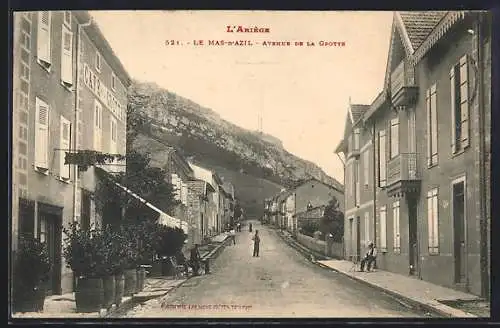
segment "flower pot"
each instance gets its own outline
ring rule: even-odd
[[[42,287],[35,287],[35,288],[28,290],[21,291],[17,293],[13,301],[13,312],[42,312],[44,307],[44,303],[46,295],[46,290]]]
[[[137,292],[139,292],[143,290],[144,288],[146,272],[145,268],[141,268],[143,267],[137,269],[137,277],[136,288]]]
[[[104,307],[106,308],[110,308],[115,301],[116,297],[116,288],[115,277],[114,275],[111,275],[103,277],[104,299]]]
[[[136,294],[136,287],[137,273],[136,269],[130,269],[124,271],[125,280],[124,285],[124,296],[132,296],[135,292]]]
[[[118,307],[121,303],[121,301],[124,295],[124,280],[125,282],[124,274],[116,274],[115,277],[115,302],[114,302]]]
[[[99,278],[93,278],[82,277],[78,278],[77,287],[75,291],[76,308],[78,313],[99,312],[102,307],[104,303],[104,294],[103,279]]]

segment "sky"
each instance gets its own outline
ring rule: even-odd
[[[358,104],[370,104],[382,89],[389,47],[392,12],[333,12],[202,11],[92,11],[92,15],[116,54],[132,78],[147,82],[153,82],[216,112],[224,119],[244,128],[258,130],[259,115],[262,117],[262,130],[282,140],[284,146],[289,152],[319,165],[326,173],[343,182],[343,167],[334,150],[342,138],[349,101]],[[207,46],[208,40],[250,40],[254,46]],[[269,33],[227,33],[227,25],[233,26],[269,28]],[[263,41],[303,41],[304,46],[263,46]],[[320,46],[318,41],[345,42],[345,46]],[[179,45],[166,45],[165,40],[179,41]],[[306,46],[307,42],[314,42],[315,46]],[[193,45],[201,40],[205,45]]]

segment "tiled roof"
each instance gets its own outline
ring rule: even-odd
[[[355,104],[351,104],[350,106],[353,119],[353,124],[357,122],[369,108],[370,107],[369,105]]]
[[[400,11],[399,13],[400,15],[408,35],[410,41],[414,50],[418,48],[426,38],[432,31],[443,17],[446,15],[447,11]]]

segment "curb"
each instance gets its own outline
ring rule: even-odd
[[[353,276],[341,271],[318,262],[315,260],[310,262],[315,264],[321,268],[330,270],[343,275],[354,281],[360,282],[393,297],[398,301],[402,301],[411,307],[421,311],[429,312],[433,314],[450,318],[456,317],[465,318],[477,318],[477,316],[451,307],[440,303],[437,301],[433,301],[437,304],[428,304],[408,297],[399,293],[387,289],[378,285]],[[287,239],[278,230],[276,232],[282,240],[290,246],[295,249],[308,258],[312,255],[316,256],[315,252],[302,246],[295,245],[296,243]],[[330,259],[325,256],[321,256],[327,259]]]
[[[111,309],[101,316],[102,317],[108,318],[112,315],[119,314],[123,312],[125,313],[136,305],[152,299],[162,297],[174,291],[185,283],[192,278],[192,276],[185,279],[177,285],[173,286],[162,295],[157,295],[152,297],[136,296],[129,296],[127,300],[122,300],[120,306],[113,309]],[[229,238],[227,237],[216,247],[206,255],[202,258],[207,260],[207,258],[211,260],[217,258],[217,257],[226,245],[226,243]]]

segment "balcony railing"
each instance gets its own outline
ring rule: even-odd
[[[415,181],[420,180],[419,170],[418,172],[417,153],[400,153],[398,156],[390,160],[387,165],[387,175],[388,185],[403,181]]]
[[[398,104],[404,105],[414,100],[416,88],[414,78],[414,69],[409,62],[403,60],[394,70],[391,75],[391,93],[393,102],[396,102],[396,105],[400,105]],[[408,95],[406,91],[412,91]]]

